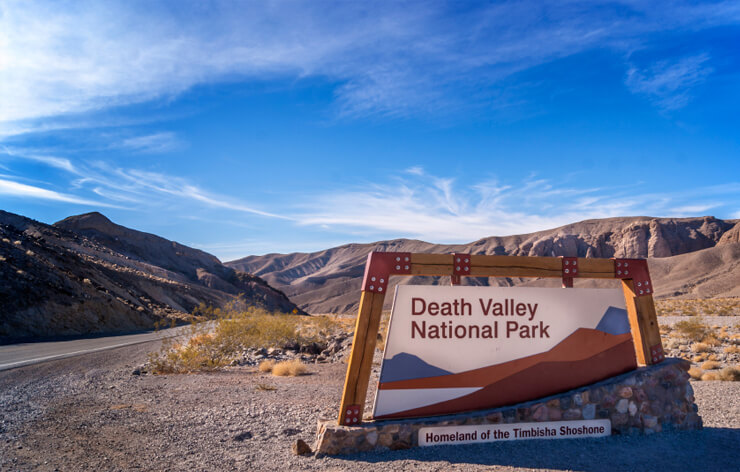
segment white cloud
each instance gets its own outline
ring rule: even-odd
[[[0,195],[4,195],[23,198],[47,200],[61,202],[84,205],[89,205],[107,207],[114,207],[114,205],[107,204],[102,202],[89,200],[72,195],[62,193],[42,188],[4,179],[0,179]]]
[[[5,155],[11,158],[35,161],[55,168],[64,170],[71,173],[75,173],[76,171],[70,160],[65,158],[21,151],[6,147],[0,147],[0,155]]]
[[[73,165],[69,160],[62,158],[41,157],[32,153],[26,154],[14,149],[10,155],[15,159],[32,160],[53,168],[62,169],[69,173],[68,185],[77,195],[57,193],[40,189],[34,192],[34,187],[6,181],[5,194],[77,203],[96,203],[78,194],[89,192],[113,203],[105,204],[99,203],[104,206],[133,205],[140,207],[158,205],[198,204],[208,208],[217,208],[271,218],[288,219],[287,217],[259,209],[240,200],[205,190],[184,178],[161,173],[112,166],[104,162],[95,162],[91,164],[79,163]]]
[[[737,23],[740,17],[737,2],[698,4],[677,1],[668,10],[661,4],[626,2],[613,9],[592,7],[589,2],[550,3],[535,1],[494,3],[465,10],[436,2],[366,4],[361,2],[220,2],[204,4],[182,1],[174,8],[163,3],[119,1],[37,2],[5,0],[0,8],[0,136],[47,127],[48,118],[175,96],[198,84],[248,79],[322,77],[337,85],[336,98],[342,114],[373,114],[396,115],[453,108],[463,102],[490,103],[495,94],[480,91],[515,72],[594,48],[628,51],[643,48],[651,34]],[[681,94],[670,93],[700,81],[707,66],[700,55],[679,63],[668,62],[655,70],[633,71],[629,80],[633,90],[657,96],[663,107],[681,106]]]
[[[627,73],[626,84],[633,92],[647,95],[661,108],[665,110],[673,110],[684,107],[690,99],[690,90],[705,81],[713,70],[708,64],[710,58],[706,53],[693,56],[686,57],[676,61],[661,61],[646,70],[639,70],[634,67],[630,68]]]
[[[503,236],[538,231],[588,219],[624,216],[692,216],[723,205],[716,201],[709,202],[701,201],[706,189],[698,188],[687,192],[657,194],[636,192],[634,188],[591,188],[581,189],[557,185],[545,179],[531,179],[505,185],[492,181],[475,184],[467,188],[457,185],[453,179],[422,175],[405,179],[393,184],[375,185],[368,190],[352,189],[328,193],[306,202],[304,208],[293,217],[302,225],[320,226],[326,225],[333,231],[342,231],[368,238],[374,235],[417,238],[434,242],[458,243],[471,241],[490,236]],[[728,184],[724,197],[734,199],[733,184]]]
[[[182,144],[175,134],[171,132],[161,132],[148,135],[132,137],[124,139],[116,146],[136,152],[149,153],[162,153],[171,151],[179,148]]]

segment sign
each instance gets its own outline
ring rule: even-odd
[[[495,425],[470,425],[420,428],[418,439],[420,446],[426,446],[479,443],[531,439],[551,439],[597,437],[609,436],[611,432],[611,422],[607,419],[593,420],[567,421],[528,423],[518,423]]]
[[[567,289],[508,287],[451,287],[398,285],[396,290],[373,414],[376,419],[430,416],[490,408],[536,399],[592,383],[636,368],[635,350],[622,291],[610,289]]]

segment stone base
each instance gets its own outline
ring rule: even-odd
[[[538,400],[500,408],[444,416],[399,420],[369,421],[357,426],[341,426],[336,424],[336,420],[319,420],[317,442],[314,449],[318,455],[334,455],[355,453],[360,451],[405,449],[418,446],[418,430],[423,427],[512,423],[590,419],[611,419],[612,434],[647,434],[672,429],[688,430],[702,428],[702,421],[694,401],[694,392],[688,380],[689,363],[680,359],[667,359],[659,364],[646,367],[594,384]]]

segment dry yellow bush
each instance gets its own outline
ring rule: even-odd
[[[702,342],[711,346],[718,346],[722,344],[722,342],[716,335],[712,334],[709,334],[703,338]]]
[[[390,318],[390,311],[383,311],[377,337],[376,349],[383,352],[385,348],[385,342],[387,337],[388,329]]]
[[[704,370],[712,370],[717,369],[722,366],[719,362],[713,361],[707,361],[702,364],[701,367]]]
[[[695,343],[691,345],[691,350],[694,352],[700,353],[705,352],[711,352],[711,346],[705,343]]]
[[[704,381],[712,381],[721,380],[720,373],[716,371],[711,371],[713,372],[707,372],[702,375],[701,380]]]
[[[701,380],[704,373],[700,368],[696,367],[691,367],[688,372],[691,378],[697,380]]]
[[[264,360],[259,364],[258,369],[261,372],[268,373],[266,372],[271,372],[273,368],[275,365],[275,361],[273,360]]]
[[[724,350],[725,353],[732,354],[740,354],[740,346],[736,345],[733,345],[726,347]]]
[[[696,363],[698,364],[707,360],[707,354],[705,353],[703,353],[693,357],[691,360],[691,362]]]
[[[273,366],[272,370],[272,374],[276,376],[296,376],[305,374],[307,370],[306,366],[298,359],[294,359],[290,361],[283,361],[278,363]]]
[[[729,367],[722,369],[719,373],[721,380],[728,381],[740,381],[740,368],[736,367]]]
[[[305,344],[325,339],[334,332],[345,331],[345,325],[335,317],[274,314],[261,309],[245,306],[243,296],[239,296],[223,308],[213,308],[202,305],[193,310],[192,317],[199,322],[193,324],[189,341],[181,344],[164,343],[159,353],[153,353],[148,356],[154,373],[184,373],[202,370],[212,370],[227,365],[245,349],[254,348],[282,347],[288,344]]]

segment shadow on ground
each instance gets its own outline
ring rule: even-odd
[[[582,471],[669,470],[673,472],[707,470],[737,470],[738,465],[736,453],[740,440],[740,429],[730,428],[706,428],[700,431],[680,432],[667,432],[645,436],[613,436],[606,438],[517,441],[455,446],[439,446],[387,452],[369,453],[340,457],[347,460],[374,463],[397,461],[441,462],[463,466],[467,465],[516,467]]]

